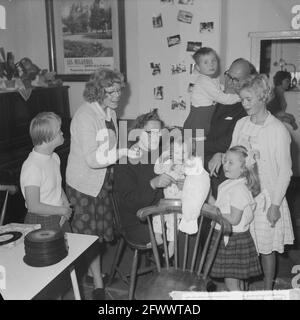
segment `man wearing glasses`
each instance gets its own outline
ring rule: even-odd
[[[211,177],[212,194],[216,199],[218,186],[226,179],[222,167],[221,169],[222,161],[222,153],[226,152],[230,145],[234,128],[237,121],[247,115],[240,101],[232,105],[225,105],[218,103],[212,116],[210,126],[210,130],[204,145],[205,163],[206,167],[208,167]],[[229,69],[224,73],[225,79],[225,93],[237,93],[242,81],[246,79],[249,75],[257,73],[254,66],[247,60],[240,58],[233,62]]]

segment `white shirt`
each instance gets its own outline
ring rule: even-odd
[[[232,226],[232,232],[244,232],[248,230],[251,222],[254,218],[253,210],[255,205],[254,200],[250,191],[247,187],[245,183],[246,181],[244,177],[239,179],[229,179],[220,184],[218,191],[218,196],[215,204],[220,210],[222,214],[230,214],[231,210],[231,205],[239,210],[243,211],[241,219],[238,225]]]
[[[220,83],[219,78],[212,78],[203,74],[199,74],[197,78],[193,87],[192,92],[191,102],[194,107],[204,107],[210,106],[216,103],[226,104],[230,105],[240,101],[239,95],[235,94],[227,94],[223,92]]]
[[[40,201],[41,203],[55,206],[59,206],[63,205],[61,194],[62,194],[62,180],[60,170],[60,161],[59,157],[56,153],[52,153],[52,155],[47,155],[39,153],[33,150],[25,161],[22,166],[20,177],[20,184],[22,193],[25,200],[25,187],[30,186],[36,186],[40,188]]]

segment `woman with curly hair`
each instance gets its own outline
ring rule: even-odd
[[[86,83],[83,95],[85,102],[76,112],[72,119],[70,131],[71,131],[71,144],[66,173],[66,181],[67,185],[66,189],[68,197],[75,210],[73,219],[71,223],[74,232],[79,233],[97,235],[100,241],[113,241],[113,230],[112,207],[109,200],[108,192],[111,187],[112,174],[111,167],[117,161],[117,156],[107,156],[110,150],[102,150],[105,149],[116,150],[118,130],[115,110],[118,106],[124,81],[121,73],[108,69],[99,69],[91,76],[89,81]],[[99,252],[95,256],[91,257],[92,261],[90,265],[89,272],[93,278],[94,285],[93,298],[96,300],[105,298],[100,263],[100,257]]]
[[[237,122],[233,134],[231,146],[242,145],[248,150],[254,151],[257,155],[257,163],[261,188],[261,192],[255,199],[257,204],[254,213],[254,220],[250,228],[252,235],[257,241],[258,251],[261,256],[262,264],[264,275],[264,286],[266,290],[272,290],[275,275],[276,259],[276,252],[280,253],[284,253],[284,245],[293,244],[294,237],[290,214],[287,202],[285,196],[290,180],[292,174],[291,165],[290,146],[291,138],[288,131],[281,121],[277,119],[266,109],[266,105],[270,98],[271,90],[267,77],[263,74],[249,77],[242,85],[239,92],[243,106],[248,115]]]

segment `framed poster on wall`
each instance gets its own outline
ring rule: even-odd
[[[55,71],[58,77],[65,81],[86,81],[95,70],[102,67],[120,70],[126,78],[125,20],[124,13],[124,0],[45,0],[47,30],[49,53],[49,66],[51,71]]]

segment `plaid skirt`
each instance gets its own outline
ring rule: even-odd
[[[220,278],[230,278],[244,280],[261,275],[262,271],[255,245],[249,230],[248,231],[239,233],[232,233],[226,246],[222,237],[220,243],[210,274],[211,277]],[[217,235],[219,231],[215,231],[211,243],[211,248],[216,239]]]
[[[67,185],[66,186],[66,193],[69,200],[74,209],[74,214],[71,223],[73,232],[81,234],[96,235],[99,237],[99,241],[111,241],[114,239],[113,222],[113,209],[108,191],[111,189],[112,170],[107,170],[103,185],[97,197],[94,197],[80,192]]]
[[[56,215],[44,216],[28,212],[25,217],[25,219],[24,223],[27,224],[40,224],[42,229],[48,229],[46,230],[52,229],[56,230],[60,229],[64,231],[65,232],[71,232],[69,221],[65,222],[61,228],[59,224],[61,217],[62,216]]]

